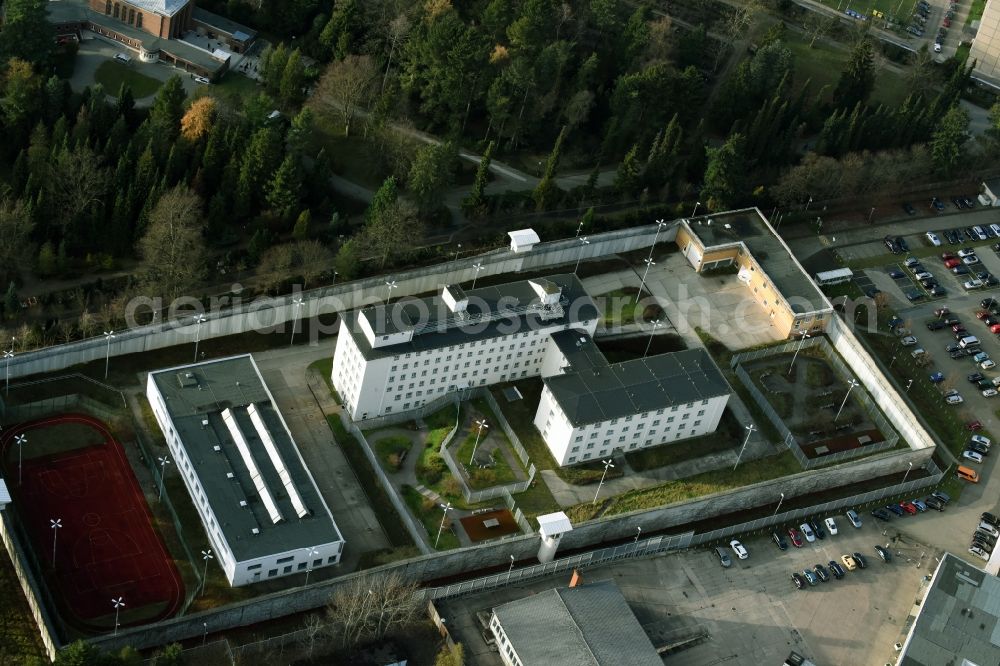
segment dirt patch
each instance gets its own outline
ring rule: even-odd
[[[460,519],[461,525],[472,542],[479,542],[501,537],[519,532],[519,527],[512,513],[507,509],[499,509],[468,516]]]

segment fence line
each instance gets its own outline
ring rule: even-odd
[[[528,468],[530,461],[530,457],[524,447],[516,433],[503,415],[503,411],[490,390],[484,388],[481,395],[486,401],[493,411],[497,418],[508,439],[520,458],[523,465]]]

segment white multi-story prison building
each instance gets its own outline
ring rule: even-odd
[[[203,523],[217,559],[233,587],[338,564],[345,542],[250,354],[167,369],[148,374],[146,395],[178,469]]]

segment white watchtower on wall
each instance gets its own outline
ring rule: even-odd
[[[554,559],[562,535],[569,532],[574,528],[564,511],[538,516],[539,532],[541,536],[541,543],[537,557],[540,563],[548,563]]]

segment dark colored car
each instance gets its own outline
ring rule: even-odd
[[[885,510],[881,508],[877,508],[871,511],[871,515],[878,519],[883,521],[887,521],[891,520],[891,515]]]
[[[984,457],[988,455],[989,449],[981,444],[975,442],[971,442],[966,445],[968,450],[971,450],[984,456]]]
[[[896,237],[895,242],[898,248],[903,252],[908,252],[909,250],[907,243],[903,237]]]
[[[804,589],[805,585],[805,581],[799,573],[796,572],[791,574],[791,577],[797,589]]]
[[[815,519],[809,520],[809,524],[816,536],[821,540],[825,538],[826,534],[820,522]]]
[[[958,245],[961,241],[959,234],[953,230],[949,230],[944,232],[947,241],[952,245]]]
[[[905,512],[902,508],[895,504],[891,504],[884,507],[888,510],[900,517],[904,516]]]
[[[953,315],[946,315],[942,320],[945,324],[950,326],[962,323],[959,318]]]
[[[916,210],[915,209],[910,203],[907,202],[903,204],[903,208],[907,214],[912,216],[916,214]]]
[[[887,549],[879,545],[875,545],[874,548],[879,557],[885,562],[889,563],[892,559],[892,553]]]
[[[934,331],[942,329],[946,327],[945,323],[939,320],[933,320],[928,322],[927,322],[926,326],[928,330]]]
[[[771,531],[771,536],[773,541],[779,549],[779,550],[783,551],[787,550],[788,546],[784,538],[775,531]]]
[[[946,505],[950,503],[951,499],[949,495],[946,492],[939,490],[932,492],[932,496],[936,498],[942,502]],[[977,421],[972,423],[978,423]]]
[[[956,208],[962,209],[965,208],[964,201],[962,198],[955,196],[957,197],[953,197],[952,201]]]
[[[939,212],[944,210],[945,206],[937,197],[933,197],[931,201],[931,207]]]
[[[865,559],[860,553],[856,552],[852,554],[859,568],[863,569],[867,568],[867,563]]]
[[[940,500],[933,496],[929,496],[924,499],[924,503],[929,507],[934,509],[938,511],[944,511],[944,504]]]
[[[989,512],[985,512],[981,514],[981,520],[990,524],[996,526],[1000,525],[1000,519],[995,515]]]
[[[984,375],[978,372],[967,375],[967,380],[971,383],[976,383],[984,379]]]
[[[845,576],[845,571],[841,565],[835,561],[828,561],[828,566],[830,571],[837,580],[841,579]]]
[[[829,573],[827,569],[821,564],[816,564],[813,569],[816,574],[822,582],[829,582],[831,578]]]
[[[975,201],[974,199],[967,196],[963,197],[963,201],[965,204],[966,208],[970,208],[970,209],[975,207]]]

